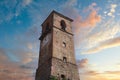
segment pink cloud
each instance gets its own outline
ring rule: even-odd
[[[9,80],[7,79],[12,80],[34,80],[34,75],[33,77],[34,73],[33,75],[33,69],[28,67],[29,68],[25,68],[20,66],[21,64],[20,63],[16,63],[10,62],[8,63],[7,61],[6,63],[2,64],[4,63],[0,63],[0,80]],[[8,68],[8,66],[9,66],[9,67]]]
[[[82,60],[78,61],[78,67],[81,68],[85,68],[86,67],[88,63],[88,59],[84,58],[86,59],[80,59]]]
[[[115,47],[120,46],[120,37],[116,38],[115,38],[107,40],[101,43],[97,46],[93,48],[86,51],[85,53],[88,54],[95,53],[100,51],[104,49]]]
[[[108,74],[120,75],[120,71],[107,71],[103,73]]]
[[[35,58],[31,58],[34,57],[31,53],[26,53],[26,51],[20,49],[18,50],[19,49],[13,50],[9,50],[11,49],[7,50],[9,49],[0,48],[0,80],[9,80],[7,79],[12,80],[34,80],[35,75],[34,73],[37,66],[36,62],[38,61],[36,60],[35,59],[37,58],[33,59]],[[20,60],[21,61],[15,62],[13,61],[8,57],[7,52],[13,53],[14,55],[19,56]],[[35,61],[34,63],[33,60],[35,60]]]
[[[85,20],[81,18],[83,17],[79,15],[75,20],[73,25],[77,28],[82,27],[95,27],[97,23],[99,23],[101,20],[101,16],[97,14],[97,11],[96,10],[92,10]]]
[[[80,47],[78,46],[80,45],[83,40],[84,42],[84,38],[97,26],[97,24],[101,22],[101,16],[98,14],[99,8],[98,8],[96,3],[92,3],[92,4],[88,6],[88,7],[81,11],[81,15],[82,13],[86,15],[87,16],[82,17],[78,12],[80,11],[78,10],[76,10],[76,14],[74,15],[76,15],[74,19],[73,26],[73,31],[75,35],[76,47]],[[79,35],[82,34],[81,36]]]
[[[97,71],[89,70],[87,71],[82,72],[84,73],[80,73],[81,76],[80,77],[84,80],[102,80],[100,79],[105,80],[119,80],[120,78],[119,74],[120,76],[120,71],[106,71],[101,73]]]
[[[81,18],[77,17],[75,20],[76,23],[76,21],[80,23],[78,25],[81,27],[85,27],[83,26],[87,27],[86,26],[90,27],[95,26],[99,21],[100,23],[101,19],[100,15],[97,14],[99,9],[97,6],[96,8],[97,4],[96,3],[92,3],[92,4],[88,6],[88,7],[83,10],[84,14],[89,13],[88,16],[87,15],[85,19],[83,19],[82,20],[82,16],[79,15]],[[77,18],[78,18],[78,19],[77,20]]]

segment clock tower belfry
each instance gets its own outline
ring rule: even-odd
[[[42,26],[42,34],[39,39],[41,40],[40,47],[39,57],[38,68],[36,71],[36,75],[35,80],[54,80],[51,78],[54,78],[56,80],[80,80],[79,78],[78,69],[76,63],[75,57],[74,50],[73,36],[71,23],[73,20],[55,11],[52,11],[51,13],[43,23]]]

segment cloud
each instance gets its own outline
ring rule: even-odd
[[[11,39],[11,36],[4,36],[6,37],[4,42],[11,45],[11,47],[6,47],[0,48],[0,80],[9,80],[7,79],[14,80],[34,80],[35,74],[35,73],[37,66],[39,50],[39,41],[38,39],[40,35],[40,28],[39,26],[41,22],[40,23],[41,18],[41,14],[39,10],[30,5],[33,4],[32,0],[25,0],[19,1],[16,0],[12,1],[4,1],[0,2],[0,8],[1,6],[5,6],[5,8],[9,10],[7,11],[9,12],[5,13],[2,8],[0,12],[0,17],[2,21],[0,22],[8,21],[8,22],[15,17],[17,17],[21,14],[24,9],[26,9],[26,12],[30,12],[28,13],[27,13],[31,20],[31,24],[23,33],[23,31],[21,32],[16,30],[16,32],[13,36],[12,34],[13,39]],[[20,21],[16,22],[19,24],[22,22]],[[14,10],[14,12],[10,12],[12,11],[13,8]],[[29,6],[29,11],[28,9]],[[35,5],[36,5],[35,3],[34,7]],[[37,4],[38,6],[38,3]],[[5,14],[2,14],[3,13]]]
[[[90,5],[85,9],[83,11],[84,15],[85,13],[89,13],[88,16],[86,16],[85,20],[79,13],[79,9],[74,8],[73,6],[75,6],[77,1],[75,0],[71,0],[71,2],[67,2],[63,9],[64,13],[73,18],[74,20],[73,26],[76,28],[77,26],[77,28],[89,26],[88,27],[92,26],[90,27],[94,26],[101,21],[101,16],[97,14],[99,13],[97,12],[98,10],[98,8],[96,8],[97,4],[95,3],[93,3]]]
[[[87,70],[89,71],[86,71],[80,74],[88,75],[92,75],[90,76],[95,75],[93,76],[100,74],[99,72],[91,70]]]
[[[116,68],[120,68],[120,63],[118,63],[117,65],[116,63]]]
[[[99,23],[101,21],[101,17],[98,13],[99,9],[99,6],[98,8],[96,3],[92,3],[92,4],[88,6],[88,7],[83,10],[84,14],[87,13],[89,13],[87,17],[86,15],[86,17],[84,20],[81,16],[81,21],[80,19],[76,21],[74,22],[78,22],[77,21],[79,22],[79,24],[75,26],[84,27],[95,27],[97,23]]]
[[[17,3],[15,5],[17,5],[17,6],[15,6],[17,8],[15,9],[15,13],[13,13],[14,16],[13,17],[18,17],[20,15],[25,8],[28,8],[31,9],[29,8],[31,6],[32,0],[21,0],[20,2],[18,0]],[[28,11],[27,9],[26,11]],[[18,3],[18,4],[17,3]],[[29,13],[28,13],[29,14]]]
[[[85,20],[79,13],[79,9],[75,8],[74,6],[76,5],[77,1],[78,0],[71,0],[67,2],[63,5],[63,13],[66,14],[68,14],[66,15],[74,19],[73,25],[74,27],[72,28],[77,28],[77,29],[81,27],[87,27],[85,26],[90,27],[94,26],[101,21],[101,16],[97,14],[98,8],[96,8],[97,4],[95,3],[93,3],[83,10],[84,14],[89,13],[88,16],[86,16]]]
[[[38,27],[37,27],[33,25],[29,27],[26,31],[26,32],[21,33],[17,33],[13,36],[12,36],[13,38],[11,42],[11,36],[7,36],[6,40],[4,41],[7,43],[13,44],[12,45],[12,47],[8,47],[4,48],[5,47],[0,48],[0,80],[9,80],[7,79],[12,80],[34,80],[35,76],[35,73],[37,66],[39,50],[39,41],[38,39],[40,34],[39,31]]]
[[[0,9],[1,7],[0,12],[0,23],[4,22],[8,22],[12,20],[14,18],[18,17],[22,12],[26,7],[27,9],[27,6],[32,6],[30,5],[32,2],[32,0],[20,0],[22,1],[14,0],[11,1],[7,0],[2,0],[4,1],[0,1]],[[26,11],[27,13],[27,10]],[[33,14],[32,13],[32,15],[33,15]]]
[[[90,53],[95,53],[104,49],[115,47],[120,46],[120,37],[116,38],[110,39],[104,42],[101,43],[96,47],[88,50],[85,52],[89,54]]]
[[[101,75],[105,77],[109,80],[119,80],[120,78],[119,74],[120,76],[120,71],[106,71],[101,74]]]
[[[100,79],[105,80],[119,80],[120,76],[119,78],[119,75],[116,74],[114,75],[107,74],[103,73],[105,74],[98,73],[91,71],[93,72],[87,72],[83,75],[80,76],[84,79],[82,80],[102,80]]]
[[[76,27],[77,27],[77,29],[81,27],[92,27],[96,26],[97,23],[101,21],[101,19],[100,15],[97,14],[96,10],[91,11],[90,13],[85,20],[81,18],[83,17],[79,16],[75,19],[75,21],[73,25]]]
[[[78,61],[77,62],[79,68],[85,68],[86,67],[88,63],[88,59],[86,58],[84,59],[82,59]]]
[[[14,79],[12,80],[34,80],[34,76],[32,75],[35,75],[36,63],[38,61],[34,60],[33,62],[33,59],[31,63],[30,60],[28,64],[28,62],[26,63],[25,64],[23,60],[22,64],[21,62],[15,62],[11,61],[7,55],[7,50],[2,48],[0,48],[0,80],[6,80],[10,79],[10,80]],[[28,57],[25,53],[24,56],[27,56],[25,60],[26,61],[29,57],[29,55]],[[21,57],[20,55],[19,57]]]
[[[63,5],[62,6],[62,11],[61,12],[65,15],[69,17],[74,19],[78,17],[79,15],[79,10],[73,7],[76,5],[77,1],[78,0],[70,0],[68,1]]]
[[[9,60],[7,56],[5,55],[6,53],[5,49],[1,48],[0,49],[0,64],[8,63]]]
[[[107,42],[108,40],[113,39],[117,36],[119,37],[120,28],[119,25],[119,21],[114,22],[114,18],[112,18],[108,20],[102,20],[102,17],[104,16],[99,15],[98,12],[100,8],[99,7],[98,8],[96,3],[93,3],[87,7],[83,10],[81,11],[84,11],[80,13],[84,13],[84,17],[82,17],[79,13],[80,11],[78,9],[74,8],[72,9],[76,11],[72,12],[78,16],[76,17],[74,17],[73,28],[73,29],[75,36],[74,35],[75,40],[75,44],[76,50],[79,50],[79,53],[86,54],[95,53],[104,49],[105,49],[117,46],[117,45],[112,44],[108,46],[107,45],[109,44],[107,44],[103,46],[104,43],[102,42]],[[110,11],[112,14],[115,13],[115,10],[117,6],[117,4],[111,4],[111,9]],[[106,14],[108,13],[106,12],[105,12]],[[101,46],[103,47],[98,47]],[[68,12],[69,14],[69,11]]]
[[[120,71],[106,71],[103,73],[108,74],[115,74],[116,76],[116,74],[120,75]]]
[[[66,2],[65,6],[70,6],[68,7],[76,5],[77,0],[70,0]]]
[[[114,15],[116,7],[117,7],[117,4],[111,4],[111,8],[109,13],[107,15],[112,17],[116,17]]]
[[[32,0],[23,0],[23,5],[26,6],[30,4],[31,2],[32,4]]]
[[[72,0],[67,2],[66,1],[65,5],[62,6],[63,10],[62,12],[63,14],[67,14],[67,16],[74,19],[74,21],[72,25],[73,27],[73,31],[75,35],[74,37],[75,39],[75,44],[76,46],[74,47],[78,48],[82,43],[84,46],[84,42],[81,41],[85,41],[85,39],[89,34],[97,25],[99,23],[102,21],[101,18],[102,17],[98,14],[99,8],[96,3],[93,3],[86,7],[85,9],[81,10],[78,9],[73,6],[76,6],[77,4],[76,5],[77,1],[78,0]],[[81,14],[83,14],[84,14],[84,17],[82,17]],[[80,11],[82,13],[80,14],[79,13]],[[83,35],[80,35],[81,34]]]
[[[17,64],[13,63],[15,64],[12,63],[10,64],[2,64],[2,66],[0,66],[0,79],[3,80],[9,80],[7,79],[12,80],[34,80],[34,79],[33,75],[32,70],[28,69],[30,70],[19,67],[19,64],[15,63]],[[8,68],[8,66],[9,66],[9,67]]]
[[[5,21],[10,21],[14,16],[13,12],[12,11],[12,10],[15,6],[17,3],[17,1],[15,0],[11,1],[7,0],[2,0],[4,1],[0,1],[0,21],[1,23]]]
[[[78,43],[85,46],[81,47],[83,46],[80,47],[80,45],[78,45],[78,49],[82,47],[83,49],[81,53],[84,54],[86,54],[95,53],[104,49],[112,47],[112,45],[115,47],[116,46],[118,45],[116,45],[111,44],[111,46],[107,47],[104,45],[104,46],[102,45],[105,44],[107,41],[108,43],[110,39],[111,40],[117,37],[119,37],[119,35],[118,35],[120,31],[119,22],[114,22],[111,18],[111,20],[106,21],[108,22],[103,22],[100,26],[95,28],[88,34],[85,35],[87,36],[83,38],[79,38],[81,39],[84,40]],[[100,47],[98,46],[102,46],[103,46],[103,47],[104,48]],[[112,25],[109,25],[110,24]]]
[[[28,69],[34,69],[30,66],[22,65],[19,67],[23,68]]]
[[[32,49],[33,47],[34,46],[30,43],[27,44],[28,49]]]
[[[119,74],[120,76],[120,71],[108,71],[100,72],[92,70],[89,70],[85,71],[81,73],[80,74],[80,78],[83,80],[102,80],[100,79],[105,80],[119,80],[120,78]]]
[[[7,36],[6,39],[4,41],[7,43],[5,44],[10,44],[8,43],[12,44],[12,47],[0,48],[0,56],[1,54],[0,58],[2,62],[3,60],[2,64],[3,63],[7,60],[8,61],[15,62],[19,62],[21,64],[25,64],[30,62],[37,58],[38,58],[39,50],[39,41],[38,39],[40,35],[39,32],[40,32],[38,28],[34,26],[29,27],[26,31],[27,32],[19,33],[18,33],[13,36],[12,37],[15,38],[11,40],[11,37],[12,36]],[[37,60],[36,61],[37,63]],[[37,64],[36,65],[37,67]]]
[[[94,66],[94,68],[92,67],[91,66],[91,65],[88,60],[89,59],[86,58],[82,59],[78,61],[77,61],[79,65],[77,66],[79,66],[79,70],[80,78],[82,80],[102,80],[100,79],[105,80],[119,80],[120,79],[120,75],[119,77],[120,74],[120,71],[118,70],[119,71],[115,71],[109,70],[111,71],[107,70],[109,71],[102,71],[98,69],[98,66]],[[97,70],[94,69],[96,67]]]
[[[100,31],[95,34],[91,35],[89,39],[90,42],[95,41],[95,43],[104,42],[102,41],[108,40],[114,38],[114,37],[118,32],[119,34],[120,28],[117,26],[119,25],[116,25],[112,27],[107,29],[107,28],[103,30],[105,31]],[[107,30],[107,31],[106,32],[106,30]]]

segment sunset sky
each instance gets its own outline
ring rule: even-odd
[[[40,37],[41,33],[41,26],[40,26],[42,23],[50,13],[54,10],[60,13],[73,19],[72,27],[74,35],[75,50],[76,60],[78,65],[80,78],[82,80],[120,80],[120,0],[0,0],[0,80],[34,80],[35,74],[37,67],[39,51],[40,41],[37,39]]]

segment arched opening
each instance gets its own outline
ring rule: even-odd
[[[65,75],[62,74],[61,77],[63,79],[65,79]]]
[[[46,25],[46,29],[45,27],[46,31],[46,32],[50,31],[50,26],[48,22]]]
[[[61,25],[61,29],[65,31],[66,29],[66,24],[64,20],[61,20],[60,25]]]
[[[62,45],[64,47],[66,47],[66,43],[64,41]]]
[[[67,62],[67,58],[65,57],[63,57],[63,62]]]

